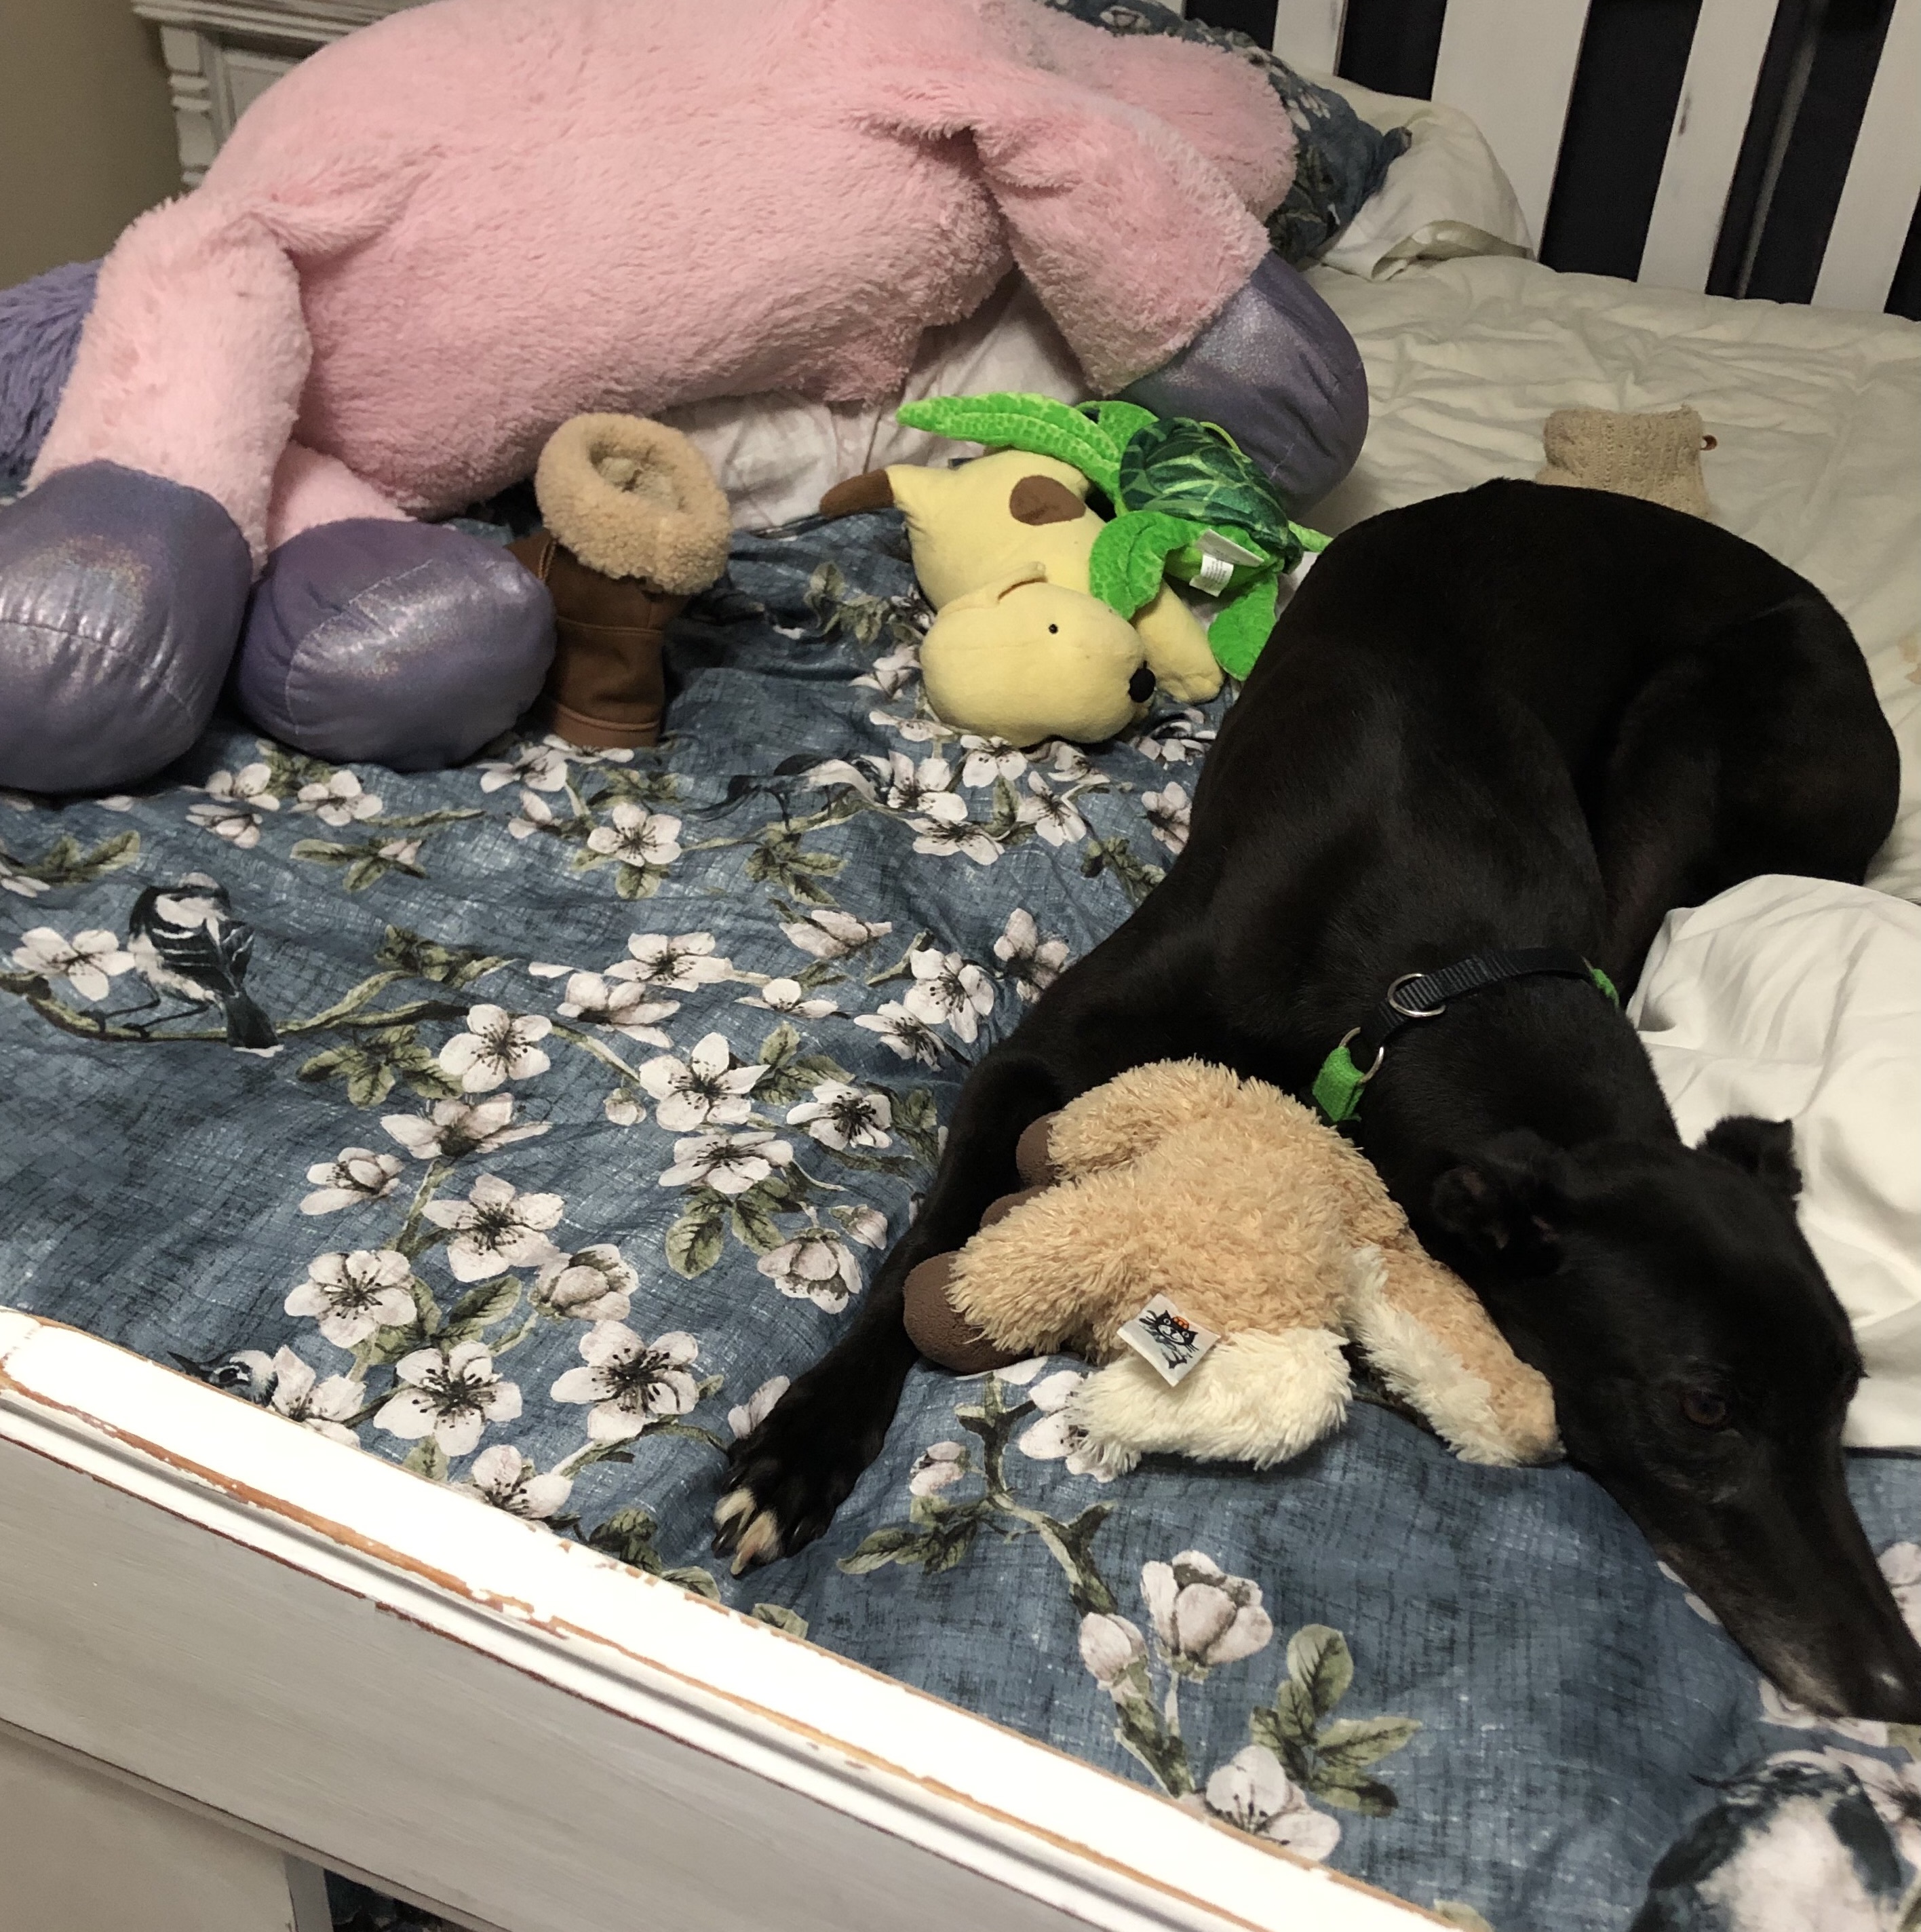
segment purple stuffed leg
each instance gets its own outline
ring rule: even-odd
[[[238,638],[250,575],[247,546],[232,519],[214,498],[187,485],[100,460],[63,470],[0,513],[0,786],[49,793],[118,788],[151,775],[187,749],[211,717]]]
[[[373,761],[401,770],[429,769],[459,762],[509,727],[538,694],[554,650],[553,613],[547,590],[506,550],[448,527],[368,518],[315,525],[273,551],[256,591],[235,670],[235,695],[250,722],[277,739],[334,762]]]
[[[1359,457],[1368,424],[1365,370],[1351,337],[1334,313],[1296,270],[1269,252],[1213,321],[1164,367],[1128,387],[1125,397],[1158,413],[1218,423],[1260,466],[1297,517],[1341,482]]]

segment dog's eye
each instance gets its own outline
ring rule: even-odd
[[[1729,1405],[1725,1398],[1711,1390],[1698,1388],[1683,1390],[1680,1399],[1682,1412],[1689,1423],[1704,1430],[1717,1430],[1727,1426],[1730,1414]]]

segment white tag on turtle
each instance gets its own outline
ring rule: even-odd
[[[1155,1294],[1137,1316],[1118,1329],[1118,1338],[1143,1358],[1170,1385],[1178,1384],[1221,1338],[1188,1320],[1165,1294]]]
[[[1202,556],[1200,568],[1192,581],[1194,587],[1208,596],[1217,596],[1227,585],[1236,566],[1257,566],[1267,560],[1263,556],[1221,532],[1210,528],[1204,531],[1197,542]]]

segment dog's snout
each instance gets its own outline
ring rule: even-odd
[[[1128,688],[1130,698],[1135,704],[1145,704],[1157,688],[1157,680],[1153,673],[1144,665],[1135,670],[1130,679]]]

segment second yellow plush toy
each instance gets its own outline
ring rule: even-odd
[[[947,470],[899,464],[837,486],[821,503],[828,516],[895,505],[904,512],[916,574],[937,614],[921,650],[928,700],[945,722],[1022,746],[1055,736],[1092,743],[1112,736],[1140,718],[1157,687],[1180,704],[1203,702],[1218,694],[1223,676],[1200,622],[1174,591],[1165,586],[1129,621],[1089,592],[1088,560],[1104,520],[1087,506],[1088,478],[1068,463],[1044,455],[1005,449]]]
[[[1463,1460],[1495,1465],[1540,1462],[1557,1450],[1552,1392],[1544,1378],[1515,1356],[1467,1284],[1425,1253],[1369,1162],[1352,1145],[1276,1088],[1197,1060],[1134,1068],[1029,1128],[1018,1157],[1029,1192],[997,1204],[962,1250],[922,1263],[908,1279],[908,1332],[930,1359],[968,1372],[1064,1348],[1104,1366],[1080,1386],[1066,1412],[1089,1460],[1105,1473],[1119,1473],[1155,1450],[1267,1466],[1296,1455],[1343,1421],[1353,1390],[1344,1345],[1353,1342],[1391,1394],[1418,1412]]]

